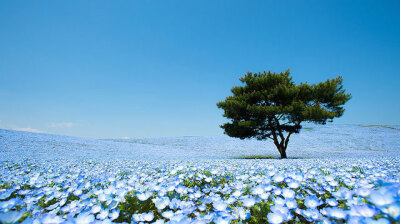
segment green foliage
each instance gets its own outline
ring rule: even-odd
[[[351,98],[351,95],[346,93],[342,85],[343,80],[341,76],[316,84],[303,83],[296,85],[292,80],[289,70],[282,73],[271,73],[270,71],[261,73],[253,73],[249,72],[239,80],[245,85],[241,86],[236,86],[231,89],[233,96],[228,96],[225,101],[218,102],[217,106],[224,110],[224,117],[232,120],[221,126],[227,135],[243,139],[248,138],[256,138],[260,140],[271,138],[281,154],[281,158],[286,158],[286,150],[289,138],[292,133],[299,133],[302,127],[301,122],[311,122],[319,124],[323,124],[343,115],[344,111],[343,105]]]
[[[271,212],[270,207],[273,206],[274,203],[270,200],[267,201],[265,200],[262,201],[256,204],[251,208],[250,207],[251,216],[249,219],[245,220],[244,219],[244,223],[252,224],[263,223],[267,223],[267,214]]]
[[[144,201],[140,201],[136,195],[133,192],[125,196],[125,200],[118,205],[118,209],[120,210],[120,214],[118,218],[113,222],[115,222],[119,223],[124,222],[130,223],[133,214],[138,214],[148,212],[152,212],[154,215],[155,219],[162,219],[162,217],[155,205],[150,198]]]
[[[72,201],[79,200],[79,197],[75,195],[72,193],[71,192],[67,198],[66,204],[68,204],[72,202]]]
[[[204,179],[200,178],[199,179],[197,173],[194,177],[190,178],[187,178],[183,179],[182,184],[184,186],[190,188],[202,189],[212,187],[224,186],[226,184],[232,181],[234,181],[233,180],[229,174],[222,176],[213,175],[212,177],[210,172],[208,172],[209,174],[208,176],[212,178],[210,182],[208,182]],[[206,175],[208,174],[204,173],[202,173]]]
[[[379,127],[388,128],[394,130],[400,130],[400,129],[396,128],[396,126],[399,127],[396,125],[397,126],[392,125],[360,125],[360,127]]]
[[[257,155],[252,155],[248,156],[245,156],[235,157],[235,159],[278,159],[278,157],[273,156]]]
[[[57,203],[57,199],[55,198],[52,199],[48,201],[47,202],[45,197],[42,197],[38,202],[38,206],[43,207],[41,208],[46,208],[56,203]]]
[[[358,166],[353,166],[353,167],[352,171],[355,172],[359,172],[361,174],[365,174],[364,170],[360,167]]]

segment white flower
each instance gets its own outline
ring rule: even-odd
[[[106,218],[109,214],[110,213],[106,210],[102,210],[96,217],[98,219],[102,220]]]
[[[275,199],[274,197],[274,201],[275,205],[282,206],[284,206],[286,202],[285,199],[284,199],[280,197],[276,197]]]
[[[80,214],[76,217],[75,222],[77,224],[88,224],[93,222],[95,218],[94,217],[93,215],[86,213],[82,213]]]
[[[272,212],[274,213],[269,213],[267,216],[268,222],[272,224],[279,224],[283,222],[284,220],[283,215],[279,212]]]
[[[235,202],[236,202],[236,198],[232,197],[230,197],[230,199],[229,197],[227,201],[226,199],[226,203],[228,204],[231,204]]]
[[[103,193],[99,195],[98,196],[98,200],[101,201],[107,201],[107,197],[105,193],[104,195]]]
[[[352,198],[353,192],[347,188],[343,187],[342,187],[336,192],[331,193],[337,198],[342,200],[344,199],[348,200]]]
[[[150,222],[151,221],[154,219],[154,214],[151,212],[143,214],[144,221]]]
[[[369,200],[376,205],[380,206],[384,206],[393,203],[395,200],[391,192],[389,191],[379,190],[375,190],[377,191],[373,191],[369,196],[370,198]]]
[[[109,214],[109,218],[112,220],[117,219],[119,216],[119,211],[115,210],[113,211]]]
[[[95,214],[101,211],[101,205],[94,205],[91,210],[92,213]]]
[[[215,219],[214,218],[214,223],[217,224],[229,224],[231,221],[232,220],[225,217],[219,217]]]
[[[165,208],[165,207],[169,205],[170,201],[168,197],[159,197],[161,198],[156,198],[152,200],[155,204],[157,208],[157,209],[161,210]]]
[[[297,208],[297,203],[295,199],[287,199],[285,203],[288,208],[291,209]]]
[[[282,190],[282,196],[286,198],[286,199],[290,198],[294,198],[295,194],[295,192],[293,190],[286,188]]]
[[[371,188],[359,188],[355,190],[355,193],[363,197],[368,197],[370,194],[372,190]]]
[[[345,219],[347,216],[347,212],[341,209],[334,207],[332,208],[325,208],[324,210],[328,216],[333,218],[336,219]]]
[[[140,222],[145,221],[143,215],[144,214],[133,214],[131,219],[132,219],[133,222]]]
[[[237,190],[233,192],[232,195],[236,197],[238,197],[243,193],[239,190]]]
[[[249,211],[247,211],[240,207],[236,207],[232,209],[233,215],[234,215],[236,219],[244,220],[248,219],[251,215]]]
[[[199,211],[205,211],[207,208],[207,206],[203,204],[202,204],[198,206]]]
[[[320,205],[321,203],[318,198],[314,195],[310,196],[307,196],[305,200],[304,205],[308,207],[309,208],[313,209]]]
[[[178,199],[174,198],[170,201],[169,205],[170,209],[176,209],[180,207],[181,203],[182,202]]]
[[[175,188],[175,186],[169,186],[171,187],[170,190],[171,188],[170,192],[171,191],[175,189],[175,191],[180,194],[184,193],[185,189],[185,187],[181,185],[180,185]]]
[[[277,183],[282,182],[284,180],[284,176],[282,174],[278,174],[273,177],[273,181]]]
[[[301,184],[297,181],[292,181],[288,183],[288,187],[294,189],[299,187],[300,185]]]
[[[276,195],[281,195],[282,191],[282,189],[281,188],[277,188],[273,190],[273,193]]]
[[[350,215],[355,216],[360,216],[369,218],[374,216],[378,211],[370,206],[371,205],[355,205],[353,206],[352,206],[350,211]]]
[[[151,192],[147,192],[145,193],[141,193],[137,194],[138,199],[141,201],[145,201],[149,198],[151,198],[149,197],[153,194]]]
[[[74,191],[73,194],[77,196],[80,196],[82,194],[82,190],[80,189],[78,189]]]
[[[203,194],[199,191],[197,191],[193,194],[195,198],[200,198],[202,195]]]
[[[330,205],[331,206],[337,206],[338,204],[338,203],[335,199],[331,198],[327,198],[329,199],[326,199],[326,204]]]
[[[215,210],[220,211],[225,211],[227,207],[227,204],[225,202],[221,201],[217,201],[213,203],[213,206]]]
[[[264,187],[260,185],[257,186],[252,189],[252,194],[255,195],[260,195],[264,193]]]
[[[264,193],[259,196],[260,198],[265,200],[266,199],[270,196],[270,192],[266,192],[268,193]]]
[[[254,205],[256,202],[254,198],[247,198],[243,200],[243,206],[247,207],[251,207],[254,206]]]
[[[385,208],[384,207],[383,211],[395,220],[398,221],[400,220],[400,202],[396,202],[396,203],[391,204]]]
[[[302,210],[302,212],[303,216],[307,218],[309,222],[310,221],[315,221],[319,219],[320,215],[319,211],[316,209],[309,209],[305,210]]]
[[[162,217],[167,218],[165,219],[169,219],[174,216],[174,212],[172,211],[168,211],[170,210],[166,211],[162,213]]]

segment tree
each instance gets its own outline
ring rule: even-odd
[[[346,93],[342,85],[343,80],[341,76],[316,84],[301,83],[297,85],[293,82],[289,69],[283,73],[272,73],[270,72],[254,73],[249,72],[243,77],[239,79],[244,85],[242,86],[236,86],[231,89],[233,96],[228,96],[225,101],[218,102],[217,106],[225,111],[223,115],[231,121],[220,126],[222,127],[227,135],[241,139],[250,138],[256,138],[259,140],[271,139],[274,143],[280,153],[281,158],[287,158],[286,151],[290,137],[293,133],[299,133],[302,127],[301,122],[312,122],[318,124],[323,124],[343,115],[344,111],[343,105],[351,98],[351,95]]]

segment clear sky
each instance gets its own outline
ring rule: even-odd
[[[400,1],[299,1],[214,1],[180,1],[172,0],[102,1],[98,0],[84,1],[30,1],[5,0],[0,2],[0,128],[40,131],[50,133],[99,138],[114,137],[138,137],[216,135],[224,133],[219,127],[225,120],[215,104],[230,94],[230,87],[239,84],[238,78],[248,71],[256,72],[267,70],[278,72],[290,68],[296,82],[316,83],[342,74],[345,88],[354,96],[346,105],[347,111],[334,123],[357,124],[399,124],[400,106]]]

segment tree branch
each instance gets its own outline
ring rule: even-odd
[[[280,127],[279,119],[277,119],[274,115],[273,117],[277,125],[277,129],[280,137],[281,139],[281,143],[285,140],[284,136]]]
[[[285,141],[284,143],[284,147],[286,150],[289,140],[290,137],[293,132],[289,132],[288,136],[287,136]]]

